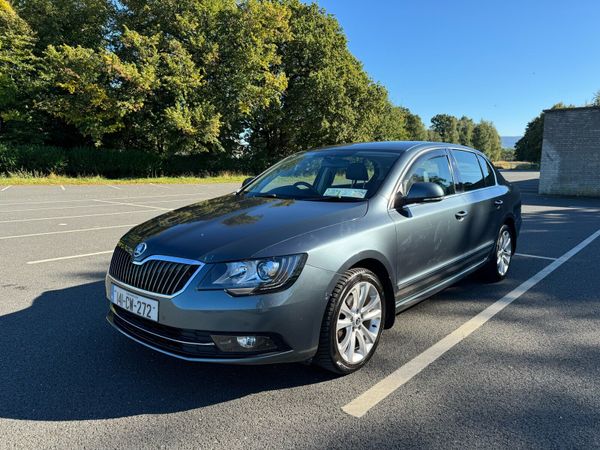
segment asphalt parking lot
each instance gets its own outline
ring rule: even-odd
[[[107,324],[103,280],[115,243],[129,227],[172,208],[233,191],[234,185],[164,185],[0,187],[0,447],[133,448],[147,447],[246,448],[438,447],[583,448],[600,447],[600,236],[600,199],[553,198],[536,195],[537,172],[513,172],[505,175],[522,187],[524,221],[517,252],[507,281],[486,285],[473,276],[399,315],[392,330],[387,330],[373,359],[363,370],[343,378],[303,365],[243,367],[185,363],[148,350],[117,333]],[[421,362],[429,350],[497,301],[507,298],[512,302],[440,354],[357,418],[344,407],[376,385]]]

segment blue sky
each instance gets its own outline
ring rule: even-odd
[[[317,0],[318,4],[337,17],[348,38],[350,51],[360,60],[371,77],[386,86],[394,103],[405,106],[421,116],[427,126],[431,117],[437,113],[449,113],[457,116],[466,115],[478,120],[482,118],[493,121],[501,135],[522,135],[527,122],[545,109],[560,101],[581,105],[592,100],[594,93],[600,89],[600,0],[547,1],[535,0],[470,1],[460,0]]]

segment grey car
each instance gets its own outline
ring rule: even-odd
[[[362,367],[374,354],[383,330],[393,326],[396,314],[478,270],[489,280],[501,280],[507,275],[521,225],[521,200],[517,188],[507,182],[480,151],[458,145],[421,142],[379,142],[337,146],[294,154],[252,179],[247,180],[237,192],[177,209],[135,227],[122,237],[115,250],[106,279],[106,293],[109,300],[108,321],[121,333],[145,346],[171,356],[192,361],[250,364],[310,361],[335,373],[348,374]]]

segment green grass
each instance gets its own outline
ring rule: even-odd
[[[509,170],[539,170],[539,164],[530,162],[522,161],[494,161],[494,166],[500,169]]]
[[[186,176],[178,177],[133,178],[110,179],[98,176],[90,177],[71,177],[58,175],[40,176],[16,174],[7,176],[0,176],[0,185],[105,185],[128,184],[193,184],[216,183],[240,183],[249,175],[242,175],[225,173],[219,176],[201,177]]]

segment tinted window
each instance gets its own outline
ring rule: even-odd
[[[414,182],[432,182],[441,186],[444,191],[445,195],[449,195],[455,192],[452,176],[450,171],[448,158],[444,155],[425,157],[417,161],[411,168],[404,181],[403,191],[406,195]]]
[[[462,191],[471,191],[485,187],[485,182],[475,153],[465,151],[451,150],[456,161],[458,168],[458,179],[462,187]]]
[[[487,161],[482,157],[478,155],[477,155],[481,168],[483,172],[486,187],[487,186],[491,186],[495,185],[495,178],[492,169]]]

